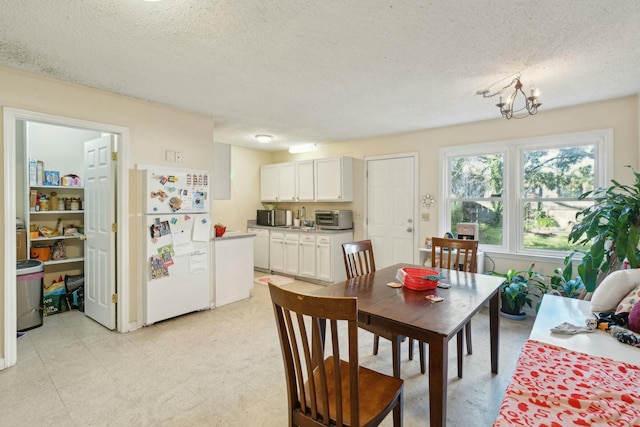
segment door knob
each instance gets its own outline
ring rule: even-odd
[[[412,218],[409,218],[408,221],[408,223],[412,223],[413,222]]]
[[[408,227],[407,230],[407,232],[411,232],[414,230],[410,227]]]

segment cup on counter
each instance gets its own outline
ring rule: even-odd
[[[293,220],[293,224],[295,227],[299,227],[300,225],[300,219],[295,219]]]

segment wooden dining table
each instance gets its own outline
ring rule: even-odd
[[[398,282],[396,275],[399,268],[423,268],[410,264],[397,264],[343,282],[334,284],[313,292],[313,295],[341,297],[358,297],[358,323],[384,329],[390,333],[410,337],[429,344],[428,361],[430,426],[446,426],[448,356],[448,342],[453,336],[458,336],[458,340],[462,340],[462,328],[488,301],[490,320],[490,349],[491,371],[498,374],[499,330],[498,301],[500,284],[505,280],[501,277],[460,271],[431,268],[444,276],[439,282],[452,285],[447,289],[437,288],[432,290],[416,291],[406,287],[394,288],[386,285],[391,282]],[[437,295],[444,299],[440,302],[432,302],[424,297],[428,295]],[[400,357],[398,347],[396,357]]]

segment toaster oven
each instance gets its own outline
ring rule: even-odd
[[[334,229],[338,230],[345,229],[353,229],[353,218],[351,210],[328,210],[326,211],[315,211],[315,224],[317,228],[326,229]]]

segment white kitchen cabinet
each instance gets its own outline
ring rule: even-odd
[[[316,278],[316,236],[313,234],[305,234],[301,233],[300,237],[299,256],[299,275],[303,277]]]
[[[331,281],[331,253],[332,249],[331,244],[331,240],[330,236],[318,236],[317,240],[316,257],[317,279],[325,281]]]
[[[278,166],[278,201],[283,202],[294,202],[296,195],[295,167],[294,163],[283,163]]]
[[[261,166],[260,177],[261,201],[266,202],[294,202],[296,197],[295,166],[291,161],[292,163],[281,163]]]
[[[270,237],[269,244],[269,269],[275,273],[283,273],[287,275],[324,282],[336,282],[346,280],[346,274],[342,251],[342,244],[353,241],[353,231],[349,230],[326,232],[309,232],[273,227],[269,232]]]
[[[260,178],[261,200],[268,202],[274,202],[278,201],[278,164],[273,164],[271,165],[267,165],[261,166],[260,171]]]
[[[316,279],[328,282],[337,282],[346,280],[346,273],[342,248],[342,244],[353,241],[353,234],[352,230],[344,230],[346,231],[327,234],[320,234],[316,235]]]
[[[314,161],[315,165],[315,200],[322,202],[342,202],[353,201],[353,158],[349,157],[341,157],[337,158],[318,159]]]
[[[280,272],[296,276],[298,275],[299,245],[299,232],[288,232],[272,231],[270,234],[270,270]]]
[[[272,231],[270,234],[270,243],[269,264],[271,270],[275,271],[284,272],[284,232],[276,232]]]
[[[309,160],[307,161],[295,162],[296,180],[296,201],[315,201],[314,175],[314,160]]]
[[[299,272],[299,232],[286,232],[284,239],[284,271],[286,274],[295,275],[297,276]]]

